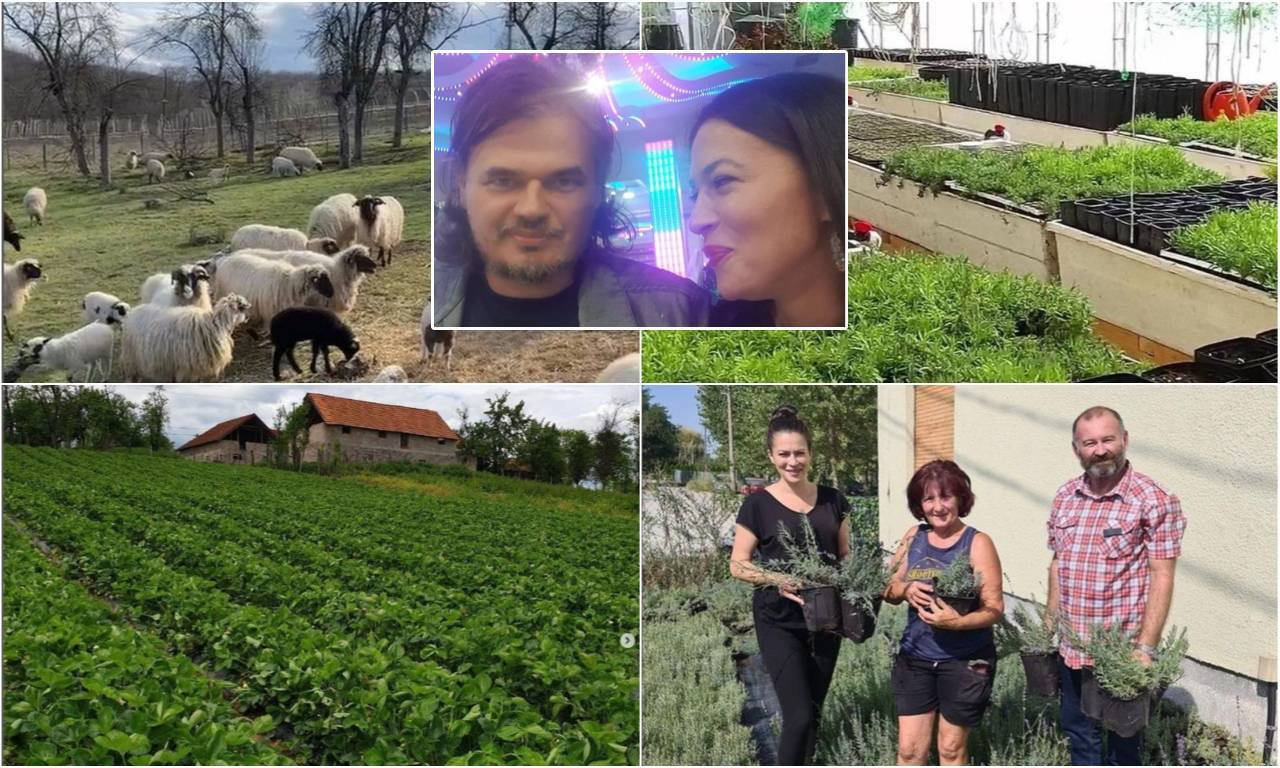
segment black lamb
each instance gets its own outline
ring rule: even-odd
[[[300,374],[302,370],[294,357],[295,344],[305,341],[311,341],[312,357],[309,371],[315,374],[317,358],[323,353],[326,374],[333,374],[328,354],[331,346],[339,348],[349,361],[359,352],[360,345],[351,328],[333,310],[311,307],[291,307],[278,312],[272,319],[270,325],[270,338],[275,348],[273,359],[273,374],[276,381],[280,380],[280,361],[286,356],[294,371]]]
[[[13,220],[6,210],[3,214],[3,240],[11,245],[15,251],[21,252],[21,240],[25,237],[17,231]]]

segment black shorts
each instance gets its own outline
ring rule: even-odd
[[[898,716],[916,715],[939,711],[946,720],[955,725],[972,728],[978,725],[991,697],[995,672],[996,656],[967,660],[929,661],[896,654],[891,676],[891,684]]]

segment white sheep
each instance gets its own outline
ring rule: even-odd
[[[282,261],[296,267],[314,264],[325,267],[329,274],[334,294],[330,297],[312,294],[305,305],[328,308],[339,314],[344,314],[354,309],[359,287],[365,276],[374,272],[376,266],[365,247],[356,245],[331,256],[304,250],[277,251],[257,249],[235,252],[252,255],[262,259]]]
[[[126,163],[127,170],[134,170],[138,167],[139,161],[139,156],[136,151],[130,150]]]
[[[291,177],[299,175],[299,171],[296,165],[290,159],[283,157],[275,157],[272,161],[271,175],[278,177]]]
[[[240,227],[232,236],[229,248],[231,252],[249,249],[258,249],[280,251],[312,251],[319,254],[330,255],[339,252],[339,246],[334,238],[322,237],[308,239],[306,234],[298,230],[259,224],[251,224]]]
[[[229,175],[229,166],[224,165],[223,167],[211,169],[208,173],[208,177],[214,184],[219,184],[225,181]]]
[[[359,216],[356,233],[356,241],[372,249],[378,248],[378,262],[381,267],[391,262],[392,249],[400,244],[404,225],[404,209],[396,198],[388,196],[381,197],[365,196],[356,202],[353,207],[359,208]]]
[[[639,353],[630,353],[614,360],[602,371],[596,379],[597,383],[640,383],[641,357]]]
[[[9,319],[22,312],[34,282],[44,275],[38,261],[31,259],[25,259],[12,264],[5,264],[3,268],[3,312],[2,321],[6,337],[12,339],[8,326]]]
[[[295,267],[285,261],[265,259],[247,252],[238,252],[220,259],[212,282],[213,294],[217,298],[236,293],[246,298],[252,306],[247,322],[252,327],[267,327],[276,313],[288,307],[305,306],[312,297],[318,294],[327,298],[334,295],[334,287],[326,267],[316,264]]]
[[[23,204],[30,217],[31,222],[42,225],[46,215],[48,201],[46,191],[39,187],[32,187],[25,194],[23,198]]]
[[[359,215],[355,207],[357,200],[353,194],[341,193],[333,195],[314,207],[309,216],[307,232],[309,237],[330,237],[336,240],[343,249],[355,241]]]
[[[163,181],[166,173],[166,169],[163,163],[159,160],[153,158],[146,161],[146,173],[148,183]]]
[[[152,275],[145,280],[140,291],[141,303],[170,307],[197,305],[207,310],[212,306],[209,288],[210,274],[208,268],[201,263],[183,265],[167,274],[159,273]]]
[[[35,337],[27,341],[21,348],[19,355],[20,364],[24,367],[37,364],[60,370],[66,371],[70,380],[74,380],[79,374],[84,373],[84,380],[89,381],[95,370],[102,371],[104,381],[110,374],[110,360],[114,344],[114,332],[107,324],[91,322],[85,326],[56,338]]]
[[[374,383],[404,383],[409,380],[405,371],[401,366],[392,364],[382,369],[372,381]]]
[[[128,315],[123,326],[121,361],[125,381],[176,382],[210,381],[218,379],[231,361],[233,349],[232,335],[236,327],[245,321],[250,305],[243,297],[232,294],[223,297],[210,309],[198,306],[166,307],[151,304],[140,306]]]
[[[314,169],[318,171],[323,170],[322,162],[319,160],[311,149],[306,147],[291,146],[283,148],[279,153],[279,156],[290,160],[300,171],[305,171]]]
[[[123,319],[127,316],[130,306],[113,295],[102,292],[95,291],[86,294],[82,301],[82,309],[86,323],[99,322],[109,325],[122,323]]]

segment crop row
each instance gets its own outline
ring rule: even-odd
[[[170,654],[156,639],[119,622],[110,609],[64,576],[36,552],[22,531],[6,523],[4,534],[4,761],[19,764],[137,764],[236,763],[277,764],[288,760],[256,735],[274,729],[270,715],[250,721],[237,714],[223,698],[227,685],[209,678],[186,657]]]
[[[414,759],[436,762],[470,753],[473,759],[539,761],[622,760],[635,739],[634,658],[617,645],[620,630],[634,620],[634,570],[625,574],[626,557],[595,559],[624,573],[593,584],[585,564],[557,573],[555,560],[538,563],[501,540],[502,527],[470,510],[348,481],[221,467],[196,467],[138,456],[13,450],[5,466],[11,508],[59,546],[74,552],[79,574],[185,649],[240,681],[241,703],[276,714],[304,739],[318,760]],[[168,602],[146,591],[129,600],[130,577],[146,581],[148,566],[184,587],[200,584],[208,606],[153,611],[154,602]],[[345,685],[364,659],[374,663],[362,671],[386,688],[371,700]],[[333,675],[343,676],[335,695],[312,697],[304,690],[312,673],[335,685]],[[319,662],[292,682],[295,649]],[[634,529],[620,516],[608,545],[634,537]],[[544,522],[529,510],[521,521],[535,531]],[[576,600],[589,621],[565,609]],[[117,554],[94,553],[98,546],[112,546]],[[179,588],[175,600],[198,599]],[[424,683],[431,695],[414,696]]]

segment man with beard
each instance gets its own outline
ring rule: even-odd
[[[434,254],[435,327],[543,326],[630,327],[703,326],[709,321],[709,294],[690,280],[619,255],[614,242],[635,229],[604,191],[613,162],[614,131],[605,118],[597,98],[586,89],[584,75],[548,57],[518,56],[493,66],[465,88],[452,121],[448,159],[450,183]]]
[[[1134,635],[1133,656],[1150,666],[1167,617],[1172,597],[1175,567],[1186,522],[1177,497],[1133,468],[1126,458],[1129,437],[1119,413],[1102,405],[1081,412],[1073,424],[1072,448],[1085,472],[1061,486],[1054,499],[1048,525],[1048,544],[1054,554],[1050,567],[1046,622],[1061,621],[1079,636],[1087,636],[1093,625],[1119,625]],[[1060,721],[1069,738],[1072,765],[1140,765],[1141,732],[1126,739],[1108,730],[1104,752],[1102,726],[1081,712],[1081,681],[1092,660],[1064,640],[1060,641]]]

